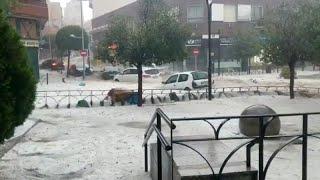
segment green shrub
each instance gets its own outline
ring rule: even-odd
[[[76,107],[88,107],[86,108],[90,107],[89,103],[85,100],[79,100]]]
[[[3,143],[4,139],[9,138],[13,135],[15,127],[23,124],[25,120],[34,108],[34,104],[36,87],[36,81],[34,77],[31,69],[28,62],[28,58],[25,49],[20,41],[20,38],[13,28],[11,28],[6,20],[0,10],[0,41],[2,44],[0,47],[0,143]]]
[[[283,67],[285,68],[282,68],[280,75],[280,77],[284,78],[285,79],[290,79],[290,69],[287,67]],[[295,73],[295,78],[296,76],[296,71]]]

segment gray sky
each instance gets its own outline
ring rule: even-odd
[[[84,1],[83,4],[84,20],[86,21],[92,19],[92,10],[93,9],[89,8],[89,4],[88,1]],[[70,1],[71,0],[49,0],[52,2],[60,2],[61,6],[63,9],[63,11],[66,6],[66,3]]]

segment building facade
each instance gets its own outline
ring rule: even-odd
[[[214,67],[224,69],[225,71],[234,70],[239,70],[242,64],[238,59],[232,58],[231,50],[233,37],[239,32],[243,32],[247,31],[251,28],[262,28],[259,25],[259,20],[263,18],[266,10],[272,8],[280,2],[280,0],[213,0],[212,9],[211,26],[212,42],[213,46],[212,49],[213,53]],[[192,38],[188,41],[186,45],[191,55],[182,63],[175,67],[181,68],[175,70],[206,70],[208,66],[207,64],[208,54],[208,9],[206,4],[206,0],[164,0],[173,8],[179,10],[179,20],[184,23],[188,23],[191,27],[192,31]],[[93,31],[93,38],[96,43],[103,38],[104,32],[108,27],[108,23],[115,15],[121,15],[135,17],[136,18],[139,6],[137,1],[116,10],[93,19],[92,21]],[[193,51],[198,52],[197,55],[193,55]]]
[[[127,5],[131,3],[137,1],[135,0],[90,0],[92,5],[93,13],[93,18],[94,18],[98,17],[115,10]]]
[[[49,24],[52,26],[55,26],[61,28],[63,23],[62,21],[63,19],[63,15],[62,8],[59,2],[52,2],[48,1],[48,12],[49,16],[48,23]]]
[[[81,7],[80,2],[79,0],[70,0],[72,1],[68,2],[64,10],[63,25],[63,26],[72,25],[81,25],[81,16],[80,11]]]
[[[56,34],[63,24],[63,18],[62,7],[61,7],[59,2],[53,2],[47,1],[48,9],[48,20],[43,30],[42,31],[42,36]]]
[[[24,45],[27,49],[28,56],[31,64],[33,68],[34,73],[37,78],[39,78],[39,47],[40,33],[48,19],[48,10],[47,5],[45,0],[19,0],[19,4],[15,7],[10,10],[9,22],[15,29],[21,37],[22,41]]]

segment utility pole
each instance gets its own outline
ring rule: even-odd
[[[212,7],[213,1],[211,0],[206,0],[208,12],[208,99],[211,100],[212,100],[212,64],[211,47],[211,31],[212,11]]]
[[[81,8],[80,6],[81,14],[81,22],[82,36],[81,35],[82,39],[82,50],[86,49],[85,48],[84,41],[84,36],[83,21],[83,5],[82,0],[80,0],[80,4]],[[83,80],[85,80],[85,58],[83,55]]]

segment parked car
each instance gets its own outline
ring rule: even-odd
[[[83,75],[83,69],[82,65],[81,67],[78,67],[74,64],[70,66],[69,74],[76,77],[79,77]],[[86,65],[85,68],[85,75],[88,76],[93,74],[93,70],[91,67],[90,69],[88,65]]]
[[[108,80],[113,80],[116,75],[120,73],[119,71],[105,71],[107,72],[103,72],[101,76],[103,78],[101,79]]]
[[[190,90],[199,88],[203,88],[208,86],[208,74],[205,72],[198,72],[193,71],[189,72],[183,72],[174,74],[170,76],[167,80],[163,82],[165,90],[166,89],[177,89]]]
[[[61,61],[57,59],[49,59],[44,61],[43,61],[40,66],[41,69],[45,69],[58,70],[64,70],[65,68],[64,63]]]
[[[64,70],[65,68],[65,66],[63,62],[59,60],[54,60],[51,65],[51,70]]]
[[[118,82],[137,82],[138,78],[138,70],[135,68],[127,68],[129,69],[125,69],[122,73],[115,75],[114,80]],[[143,67],[142,72],[143,70],[143,72],[142,76],[144,81],[147,80],[147,81],[150,80],[159,79],[160,75],[160,74],[159,70],[155,68],[151,68]]]

